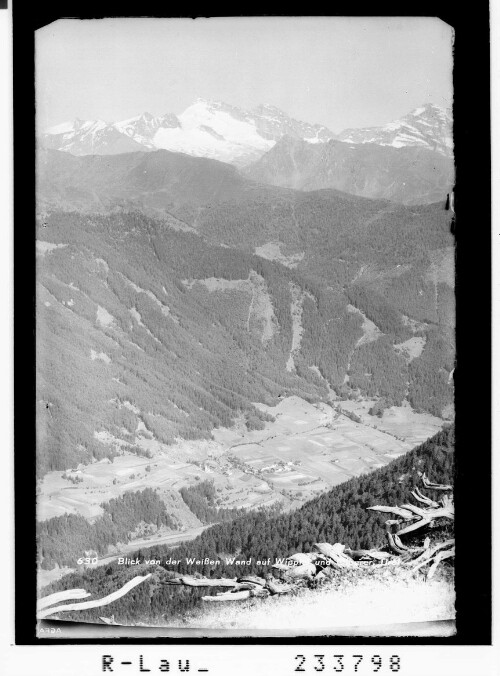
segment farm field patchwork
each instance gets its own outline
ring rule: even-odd
[[[343,401],[339,404],[343,410],[353,413],[359,417],[362,423],[376,428],[382,432],[404,440],[410,443],[412,447],[420,444],[440,429],[445,421],[428,413],[416,413],[406,401],[399,407],[391,407],[385,410],[381,418],[375,416],[371,416],[368,412],[372,405],[373,401]],[[445,422],[451,422],[454,414],[453,407],[449,406],[449,419]]]
[[[408,407],[390,408],[379,418],[367,414],[372,402],[337,401],[335,409],[327,403],[311,404],[298,397],[289,397],[273,407],[257,404],[260,408],[273,416],[275,421],[266,423],[264,430],[252,431],[225,428],[214,430],[214,441],[183,441],[171,447],[156,442],[153,457],[144,458],[126,452],[110,461],[103,461],[75,468],[66,475],[78,478],[78,484],[63,476],[63,472],[50,472],[42,479],[38,501],[38,519],[43,520],[69,512],[78,513],[91,520],[102,513],[100,504],[126,492],[142,490],[147,487],[157,488],[162,496],[170,496],[182,487],[204,480],[214,480],[220,506],[254,508],[281,500],[285,509],[295,508],[315,495],[350,478],[383,466],[433,434],[442,427],[443,421],[427,414],[417,414]],[[188,510],[178,509],[178,517],[187,528],[199,525],[196,521],[186,522]],[[362,422],[351,419],[338,410],[356,414]]]

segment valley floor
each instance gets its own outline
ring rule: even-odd
[[[373,402],[338,401],[312,404],[298,397],[289,397],[273,407],[257,404],[260,408],[273,416],[275,421],[266,423],[264,430],[249,431],[242,427],[213,430],[214,441],[183,441],[171,447],[155,443],[152,459],[141,457],[128,453],[115,457],[113,462],[103,461],[79,467],[77,473],[82,482],[75,484],[63,476],[63,471],[51,472],[44,477],[38,499],[38,519],[43,520],[69,512],[81,514],[90,520],[103,512],[100,504],[126,492],[142,490],[147,487],[157,488],[168,509],[181,525],[179,531],[162,529],[145,540],[135,540],[120,548],[120,552],[110,551],[104,562],[128,553],[141,546],[174,543],[193,538],[203,530],[202,524],[189,510],[178,493],[179,488],[209,479],[213,481],[217,492],[219,507],[240,507],[251,509],[280,502],[285,510],[297,508],[311,498],[348,479],[381,467],[431,436],[442,427],[443,421],[428,414],[417,414],[408,406],[387,409],[381,418],[369,415],[368,411]],[[48,584],[56,573],[50,571],[42,575]]]

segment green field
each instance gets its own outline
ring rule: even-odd
[[[147,487],[156,488],[165,496],[175,494],[182,486],[191,485],[203,480],[213,480],[218,493],[219,506],[254,508],[281,500],[285,509],[295,508],[317,494],[350,478],[383,466],[440,429],[443,421],[426,414],[416,414],[409,407],[389,408],[381,418],[367,414],[372,402],[333,402],[343,410],[355,413],[363,422],[356,422],[325,403],[311,404],[298,397],[288,397],[274,407],[256,404],[260,408],[273,416],[275,421],[266,423],[264,430],[216,429],[213,441],[183,441],[169,447],[154,440],[148,440],[153,458],[143,458],[127,452],[114,458],[113,463],[107,460],[83,466],[70,474],[80,478],[81,482],[75,484],[60,472],[50,472],[44,477],[38,499],[38,519],[43,520],[69,512],[78,513],[90,519],[102,513],[100,504],[128,491],[136,491]],[[186,528],[196,527],[200,523],[180,504],[172,507]]]

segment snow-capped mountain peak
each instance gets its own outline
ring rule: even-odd
[[[41,138],[42,145],[49,148],[66,151],[76,155],[99,154],[111,154],[129,152],[145,149],[141,144],[123,133],[112,125],[102,120],[81,120],[77,118],[72,122],[63,123],[49,129]]]
[[[338,137],[321,124],[312,124],[294,119],[273,104],[263,104],[248,110],[219,101],[199,98],[178,116],[172,113],[156,116],[148,112],[118,122],[108,123],[102,120],[77,120],[60,124],[47,130],[40,140],[44,146],[78,155],[93,154],[109,154],[162,149],[220,160],[242,166],[258,159],[285,136],[315,144],[337,139],[351,143],[372,143],[397,147],[414,146],[435,150],[447,156],[452,155],[451,112],[432,103],[421,106],[402,118],[383,126],[363,129],[347,129]]]
[[[179,120],[175,115],[171,114],[155,117],[150,112],[146,112],[138,116],[114,123],[114,128],[120,132],[126,135],[137,143],[143,145],[145,149],[155,150],[156,146],[153,139],[158,129],[163,127],[170,128],[179,126]]]
[[[402,118],[388,123],[380,127],[349,129],[344,130],[339,136],[340,140],[351,143],[374,143],[380,145],[389,145],[397,148],[409,146],[426,148],[440,153],[447,156],[451,156],[453,151],[452,122],[451,111],[432,103],[428,103],[415,109]]]
[[[52,135],[71,134],[82,131],[88,132],[92,130],[97,131],[106,127],[106,123],[102,120],[82,120],[77,118],[71,122],[65,122],[59,125],[57,125],[49,129],[46,133]]]
[[[77,154],[121,152],[162,149],[211,158],[242,165],[257,159],[274,146],[278,140],[287,135],[314,143],[335,138],[334,134],[324,127],[294,120],[278,108],[269,104],[259,106],[252,110],[246,110],[221,101],[199,98],[178,116],[171,113],[155,116],[148,112],[118,122],[88,121],[77,120],[59,125],[48,130],[42,138],[43,145]]]

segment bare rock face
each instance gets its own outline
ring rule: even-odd
[[[362,197],[384,199],[405,204],[420,204],[446,200],[446,194],[451,192],[454,181],[454,165],[450,154],[439,152],[428,143],[394,146],[390,143],[362,142],[331,140],[325,143],[312,144],[298,138],[284,137],[270,150],[258,160],[241,171],[248,177],[259,182],[297,190],[312,191],[332,188]]]

